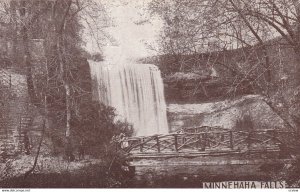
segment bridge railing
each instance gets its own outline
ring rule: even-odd
[[[120,142],[119,149],[123,150],[130,153],[163,153],[186,152],[220,151],[239,150],[263,150],[278,149],[280,145],[285,144],[291,137],[293,133],[285,131],[269,130],[243,131],[239,131],[222,129],[218,131],[215,129],[209,129],[206,127],[202,127],[194,130],[190,129],[165,135],[156,135],[145,137],[136,137],[126,138]]]

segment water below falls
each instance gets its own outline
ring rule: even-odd
[[[160,71],[155,65],[127,63],[125,64],[112,65],[105,62],[99,62],[89,61],[93,81],[97,82],[93,89],[94,95],[99,101],[116,109],[119,118],[125,120],[133,125],[134,131],[134,135],[139,136],[147,136],[157,134],[164,134],[169,133],[166,112],[166,105],[164,96],[163,83]]]

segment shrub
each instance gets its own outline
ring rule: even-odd
[[[79,108],[79,114],[71,119],[71,125],[74,131],[74,142],[78,144],[83,140],[87,152],[96,155],[102,154],[104,150],[107,151],[109,145],[112,137],[119,134],[123,133],[127,136],[131,136],[133,132],[131,125],[125,122],[119,121],[115,121],[116,114],[114,108],[106,106],[105,105],[95,101],[90,101],[92,102],[82,104]]]

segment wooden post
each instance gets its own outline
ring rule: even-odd
[[[247,139],[247,148],[249,149],[251,146],[251,144],[252,140],[251,142],[252,136],[252,132],[249,132]]]
[[[273,130],[272,138],[272,142],[276,142],[275,143],[277,146],[279,144],[278,140],[279,142],[278,133],[276,130]],[[266,132],[266,134],[267,134],[267,133]]]
[[[210,147],[209,134],[207,133],[205,133],[205,148],[208,147]]]
[[[277,141],[278,137],[277,139],[278,135],[278,134],[276,130],[274,130],[274,136],[273,137],[275,138],[273,139]]]
[[[19,128],[18,133],[19,131],[18,136],[19,136],[18,141],[19,152],[20,152],[24,151],[22,149],[24,142],[23,144],[22,137],[22,116],[20,113],[19,124]]]
[[[231,131],[229,131],[230,141],[230,147],[232,150],[234,146],[233,145],[233,132]]]
[[[197,149],[201,148],[200,147],[201,141],[201,135],[199,133],[197,137],[198,140],[196,144]]]
[[[174,135],[175,142],[174,140],[175,146],[175,151],[178,152],[178,142],[177,135]]]
[[[156,136],[157,146],[157,150],[159,154],[160,152],[160,147],[159,138],[160,137]]]
[[[207,133],[205,133],[201,136],[204,137],[202,143],[203,143],[202,148],[202,149],[200,150],[205,151],[207,142]]]
[[[143,144],[144,140],[145,139],[141,138],[140,143],[140,151],[142,154],[143,150]]]
[[[11,74],[9,74],[9,86],[11,89],[12,85]]]

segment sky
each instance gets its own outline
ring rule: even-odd
[[[116,45],[110,42],[106,42],[104,47],[102,47],[102,51],[106,60],[110,62],[120,62],[124,60],[132,60],[143,57],[151,56],[157,54],[148,48],[147,48],[146,44],[154,45],[162,26],[162,21],[158,17],[149,19],[149,13],[145,10],[150,0],[101,0],[104,5],[109,16],[113,22],[113,26],[108,27],[105,31],[112,36],[116,40]],[[87,42],[87,49],[91,52],[95,52],[95,45],[93,45],[93,41]],[[137,23],[143,23],[139,25]]]

